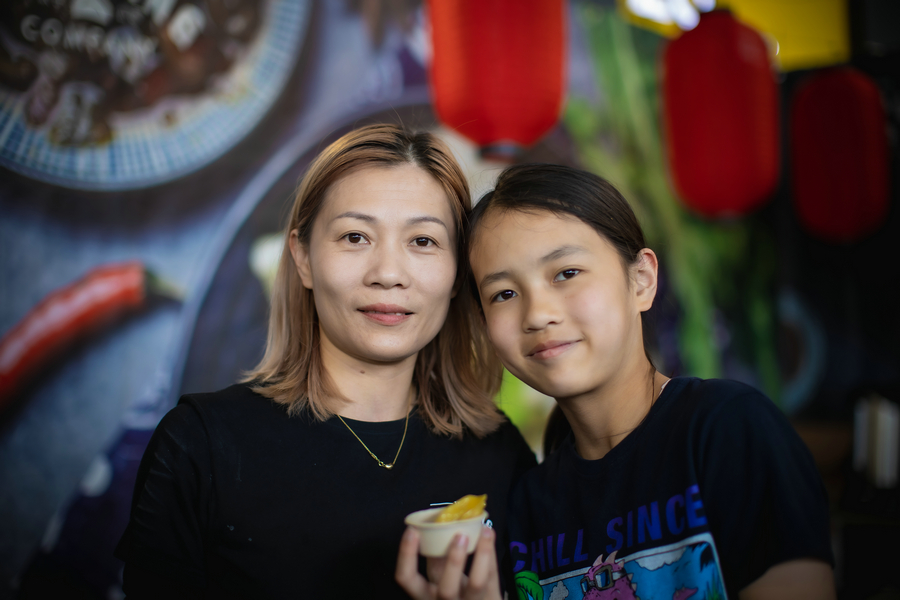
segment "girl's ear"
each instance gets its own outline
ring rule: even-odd
[[[313,289],[311,269],[309,262],[309,254],[307,246],[302,243],[299,239],[298,229],[295,229],[290,232],[289,245],[292,257],[302,283],[306,289]]]
[[[658,279],[658,259],[654,252],[649,248],[645,248],[639,251],[637,260],[632,267],[632,276],[634,284],[634,292],[638,307],[641,312],[645,312],[651,308],[656,295]]]

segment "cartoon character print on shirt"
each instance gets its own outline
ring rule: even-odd
[[[633,574],[627,573],[621,564],[615,561],[617,551],[611,553],[605,561],[602,554],[597,558],[580,581],[585,600],[605,600],[613,598],[625,600],[638,600],[635,593],[636,584],[632,583]]]
[[[524,570],[514,576],[519,600],[720,600],[727,598],[713,541],[707,532],[667,546],[660,547],[633,554],[621,559],[617,558],[617,551],[605,557],[601,553],[590,567],[539,580],[535,572]]]

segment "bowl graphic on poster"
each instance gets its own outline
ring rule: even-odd
[[[254,128],[279,96],[296,63],[311,15],[311,0],[144,0],[49,0],[45,2],[9,0],[0,11],[0,165],[23,175],[62,186],[90,190],[125,190],[153,186],[199,169],[232,148]]]

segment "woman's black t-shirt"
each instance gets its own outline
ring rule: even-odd
[[[130,523],[115,553],[126,562],[123,586],[128,598],[245,598],[404,597],[393,578],[405,514],[439,503],[451,502],[466,494],[488,494],[487,510],[498,532],[505,529],[508,492],[515,478],[536,462],[519,432],[507,421],[494,433],[481,440],[468,436],[461,440],[433,435],[413,411],[402,450],[392,470],[380,468],[346,427],[336,417],[322,423],[305,417],[288,418],[285,408],[252,392],[246,385],[236,385],[216,393],[187,395],[161,421],[146,451],[138,475]],[[401,442],[405,420],[374,423],[346,420],[374,454],[390,461]]]

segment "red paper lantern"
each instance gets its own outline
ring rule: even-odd
[[[728,11],[720,10],[701,15],[698,26],[668,43],[664,50],[662,62],[662,106],[669,166],[675,190],[690,208],[709,218],[743,215],[764,203],[775,189],[780,173],[778,93],[767,47],[762,37],[754,30],[738,21]]]
[[[889,166],[886,116],[878,87],[869,77],[851,67],[839,67],[815,73],[799,86],[791,102],[791,163],[795,209],[803,225],[813,234],[832,242],[853,242],[874,230],[885,220],[889,205]]]
[[[481,146],[483,154],[509,156],[521,148],[533,144],[558,121],[563,101],[565,54],[565,14],[562,0],[430,0],[428,4],[431,26],[433,54],[430,73],[434,106],[440,119],[448,126]]]

